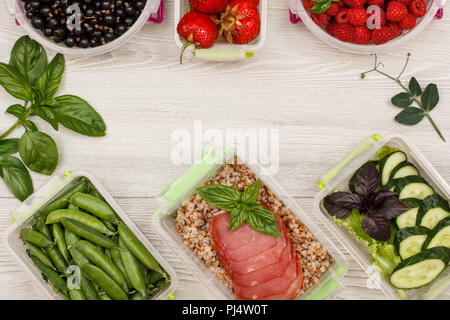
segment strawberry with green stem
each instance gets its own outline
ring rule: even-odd
[[[404,91],[394,96],[390,101],[396,106],[404,109],[395,118],[396,121],[402,124],[409,125],[414,125],[418,123],[426,117],[437,133],[442,141],[446,142],[446,140],[434,121],[429,114],[437,105],[439,101],[439,92],[436,84],[430,83],[423,91],[415,77],[411,77],[408,87],[403,84],[400,79],[407,67],[410,57],[410,53],[408,53],[406,62],[400,74],[396,77],[387,74],[379,69],[380,66],[385,66],[381,63],[378,63],[377,54],[372,54],[375,57],[374,68],[368,71],[361,73],[361,79],[365,79],[367,73],[376,72],[396,82]],[[415,102],[418,107],[410,106]]]

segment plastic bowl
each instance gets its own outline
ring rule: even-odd
[[[152,15],[157,13],[161,4],[161,0],[147,0],[147,3],[143,10],[141,15],[128,31],[113,41],[104,45],[92,48],[70,48],[62,44],[55,43],[54,41],[46,37],[39,31],[32,27],[30,20],[25,15],[25,10],[21,0],[6,0],[8,9],[11,15],[15,16],[16,23],[22,26],[30,37],[47,47],[58,52],[69,55],[93,56],[109,52],[123,45],[139,31],[140,31],[147,21]]]
[[[388,51],[403,44],[414,37],[426,27],[435,17],[439,9],[444,7],[446,0],[425,0],[427,3],[427,12],[425,16],[417,21],[416,27],[410,31],[404,33],[395,39],[381,45],[375,45],[371,44],[367,45],[361,45],[343,42],[331,36],[321,27],[314,23],[308,12],[304,8],[302,0],[288,0],[289,7],[292,13],[298,16],[307,27],[316,37],[332,46],[344,51],[359,54],[376,53]]]
[[[267,0],[260,0],[259,10],[261,21],[261,30],[259,36],[254,40],[248,44],[242,45],[231,45],[227,43],[222,39],[218,39],[216,44],[212,48],[206,49],[187,49],[187,51],[191,52],[196,58],[214,61],[227,61],[240,60],[253,57],[255,52],[265,44],[267,35]],[[181,49],[184,45],[177,32],[177,27],[178,23],[187,11],[189,4],[189,0],[175,0],[174,7],[174,15],[175,19],[174,28],[174,40],[177,46]]]

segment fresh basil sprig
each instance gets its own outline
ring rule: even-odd
[[[231,232],[240,226],[243,222],[247,222],[253,229],[261,233],[276,237],[280,237],[278,225],[275,215],[266,207],[256,202],[258,198],[261,181],[258,180],[243,191],[242,193],[231,187],[223,185],[213,184],[197,188],[199,195],[209,204],[214,207],[230,212],[230,222],[229,231]]]
[[[429,83],[423,91],[419,83],[415,77],[410,78],[408,88],[401,82],[400,78],[403,74],[408,64],[410,56],[410,53],[408,53],[406,62],[400,74],[396,77],[387,74],[380,70],[379,67],[383,63],[378,63],[376,54],[375,56],[375,63],[374,68],[361,74],[361,79],[365,79],[366,74],[373,72],[376,72],[396,82],[404,91],[392,97],[391,101],[393,105],[405,109],[396,115],[395,120],[400,123],[406,125],[416,125],[426,117],[433,127],[442,141],[447,142],[437,125],[431,117],[430,113],[437,105],[439,101],[439,94],[437,84]],[[412,105],[415,101],[417,107]]]
[[[317,3],[311,8],[311,12],[315,14],[319,14],[324,13],[331,8],[332,4],[332,2],[339,2],[339,0],[313,0],[312,1]]]
[[[49,123],[55,130],[59,130],[59,124],[78,133],[88,136],[105,136],[106,126],[102,118],[85,100],[73,95],[55,96],[60,86],[65,67],[65,60],[63,54],[56,54],[50,62],[44,49],[40,44],[26,36],[24,36],[17,40],[12,50],[10,60],[8,64],[0,62],[0,84],[9,94],[18,99],[23,100],[24,104],[15,104],[8,107],[6,113],[17,118],[16,122],[0,136],[0,176],[12,194],[22,201],[26,199],[33,191],[32,180],[27,168],[35,172],[51,176],[57,166],[59,157],[58,150],[55,142],[48,134],[41,132],[35,122],[28,117],[36,116]],[[6,139],[18,126],[24,127],[24,132],[20,138]],[[22,160],[15,156],[17,152]]]

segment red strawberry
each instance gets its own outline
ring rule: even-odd
[[[354,36],[354,27],[347,23],[338,23],[334,29],[334,33],[335,37],[344,42],[350,42],[353,40]]]
[[[348,21],[348,17],[347,12],[348,14],[348,8],[341,8],[341,9],[338,14],[337,14],[335,18],[337,23],[347,23]]]
[[[404,30],[409,30],[413,29],[416,25],[416,17],[415,17],[411,14],[407,14],[407,16],[402,20],[399,23],[400,28]]]
[[[407,6],[410,4],[411,0],[395,0]]]
[[[407,7],[403,4],[397,1],[392,1],[388,3],[386,11],[386,16],[387,20],[392,21],[400,21],[405,18],[408,13],[408,11]]]
[[[340,9],[339,6],[336,2],[332,2],[331,6],[325,13],[330,16],[335,16],[339,13]]]
[[[402,30],[399,25],[395,22],[390,22],[386,25],[391,29],[392,34],[392,38],[396,38],[397,37],[402,33]]]
[[[208,48],[212,47],[215,43],[218,37],[218,31],[217,26],[211,19],[208,15],[201,13],[192,11],[187,13],[180,21],[177,27],[177,31],[179,35],[185,42],[180,58],[180,63],[182,63],[182,57],[184,52],[187,47],[193,44],[199,48]]]
[[[210,13],[219,13],[224,11],[229,1],[225,0],[190,0],[190,3],[193,9],[200,12],[209,14]]]
[[[392,33],[391,29],[387,26],[384,26],[379,29],[376,29],[372,30],[371,37],[372,42],[376,45],[379,45],[387,42],[391,40],[392,38]]]
[[[380,7],[384,7],[384,0],[367,0],[367,4],[368,6],[375,5]]]
[[[348,21],[351,25],[356,26],[362,26],[366,25],[368,17],[368,15],[365,8],[349,8],[347,12]]]
[[[303,3],[303,5],[306,11],[309,12],[311,11],[312,7],[318,3],[311,1],[313,0],[304,0]]]
[[[311,14],[311,16],[312,20],[318,25],[321,26],[327,25],[330,19],[330,16],[324,13],[320,14],[314,14],[315,13]]]
[[[247,44],[256,38],[260,34],[261,22],[259,12],[257,8],[253,2],[248,0],[231,0],[226,10],[222,15],[221,20],[221,26],[219,31],[219,35],[222,35],[224,39],[230,43],[239,44]]]
[[[368,44],[370,41],[371,31],[365,26],[357,26],[359,27],[355,27],[354,37],[352,42],[356,44]]]
[[[427,10],[427,7],[424,1],[422,0],[412,0],[412,1],[409,5],[409,11],[414,17],[418,18],[422,17],[426,14]]]
[[[234,1],[237,2],[245,2],[249,1],[247,2],[251,2],[257,7],[258,7],[260,3],[260,0],[240,0],[238,1]],[[228,3],[228,0],[227,1]]]
[[[361,8],[365,6],[366,0],[344,0],[347,5],[352,8]]]

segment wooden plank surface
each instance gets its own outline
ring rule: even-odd
[[[57,142],[60,153],[59,174],[68,170],[88,170],[96,176],[147,236],[174,265],[180,279],[177,298],[208,298],[208,294],[189,270],[179,266],[160,239],[151,223],[151,216],[157,207],[155,199],[160,191],[187,169],[188,165],[175,165],[170,157],[173,146],[171,135],[178,128],[193,130],[194,121],[200,120],[204,129],[278,129],[280,133],[280,168],[275,178],[311,216],[317,179],[347,155],[365,138],[373,133],[402,132],[412,139],[446,181],[450,181],[450,146],[440,141],[427,120],[412,128],[399,125],[393,119],[398,110],[388,102],[399,90],[394,83],[375,74],[369,75],[366,80],[360,80],[359,73],[372,67],[372,58],[366,55],[353,55],[335,50],[318,40],[304,26],[289,24],[286,1],[269,0],[268,43],[248,61],[214,63],[189,59],[181,67],[178,62],[179,51],[173,40],[173,3],[169,0],[166,9],[167,20],[161,25],[147,25],[126,46],[105,55],[94,57],[66,57],[67,65],[60,93],[73,93],[85,98],[101,113],[108,125],[107,137],[103,138],[86,138],[63,129],[55,134],[47,124],[37,120],[40,129],[51,134]],[[412,52],[411,63],[403,78],[415,76],[423,83],[436,82],[440,91],[441,101],[432,116],[450,140],[450,64],[449,19],[446,15],[442,21],[435,21],[413,40],[391,53],[379,56],[387,72],[400,72],[407,52]],[[38,299],[44,297],[26,271],[9,255],[4,244],[0,248],[0,299]],[[345,278],[346,288],[337,295],[337,299],[380,299],[384,297],[380,291],[368,289],[366,273],[347,255],[350,262],[350,270]],[[7,61],[14,41],[24,33],[8,14],[2,1],[0,5],[0,61]],[[0,183],[0,236],[3,240],[10,218],[10,214],[19,204]],[[0,89],[0,109],[4,110],[16,101]],[[47,181],[49,177],[32,174],[36,190]],[[6,130],[14,120],[4,114],[0,123],[0,132]]]

